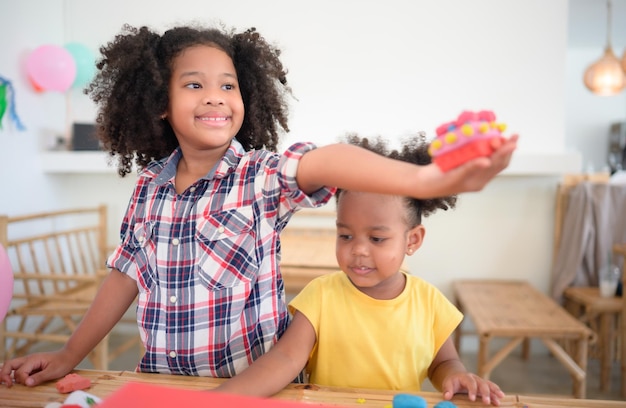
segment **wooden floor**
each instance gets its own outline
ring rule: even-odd
[[[502,387],[505,393],[550,395],[554,396],[571,397],[572,393],[572,382],[569,374],[561,364],[545,350],[533,346],[533,352],[529,361],[524,361],[521,357],[521,350],[514,350],[492,373],[491,379]],[[589,361],[586,399],[622,400],[619,389],[620,383],[619,361],[614,363],[611,373],[611,391],[602,393],[599,388],[599,377],[600,369],[598,360],[590,357]],[[127,352],[112,363],[109,369],[116,370],[134,369],[139,359],[137,348]],[[476,371],[476,353],[464,352],[461,357],[469,370]],[[430,391],[434,390],[427,380],[424,385],[424,391]],[[89,362],[85,361],[78,368],[92,368]],[[112,340],[114,343],[117,337],[114,332]]]

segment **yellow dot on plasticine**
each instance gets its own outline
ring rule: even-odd
[[[449,144],[456,142],[457,138],[456,134],[454,133],[447,133],[445,136],[445,142]]]
[[[497,128],[502,132],[504,132],[506,129],[506,124],[502,123],[498,123],[500,124],[497,124]]]
[[[357,401],[358,402],[356,403],[363,404],[367,401],[363,398],[358,398]]]
[[[461,127],[461,131],[464,135],[468,136],[472,136],[474,134],[474,130],[472,126],[466,124]]]
[[[479,132],[485,134],[483,133],[487,133],[489,129],[489,125],[486,123],[481,123],[479,126]]]

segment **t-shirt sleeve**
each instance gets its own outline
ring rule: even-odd
[[[433,324],[433,332],[435,345],[435,354],[439,351],[443,344],[453,333],[463,319],[463,314],[451,303],[447,297],[436,288],[432,287],[432,310],[436,315]]]
[[[310,322],[313,326],[317,336],[318,332],[321,311],[320,302],[321,297],[320,295],[321,287],[319,279],[314,279],[305,286],[291,301],[288,306],[290,314],[294,315],[296,310],[303,314]]]

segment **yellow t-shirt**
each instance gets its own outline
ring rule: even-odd
[[[420,391],[422,383],[427,376],[427,370],[439,349],[460,323],[463,317],[456,307],[436,288],[420,278],[407,274],[407,283],[403,292],[393,300],[376,300],[364,294],[355,288],[342,271],[317,278],[308,284],[289,304],[291,313],[297,310],[305,315],[315,328],[317,340],[308,362],[307,369],[310,383],[332,386],[410,391]]]

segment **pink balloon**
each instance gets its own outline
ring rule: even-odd
[[[52,45],[44,45],[35,49],[28,57],[26,63],[26,67],[27,73],[32,82],[36,84],[43,90],[47,90],[64,92],[70,88],[76,76],[77,69],[76,64],[71,53],[63,47]]]
[[[12,299],[13,291],[13,273],[8,256],[3,246],[0,244],[0,321],[1,323],[7,313]]]

